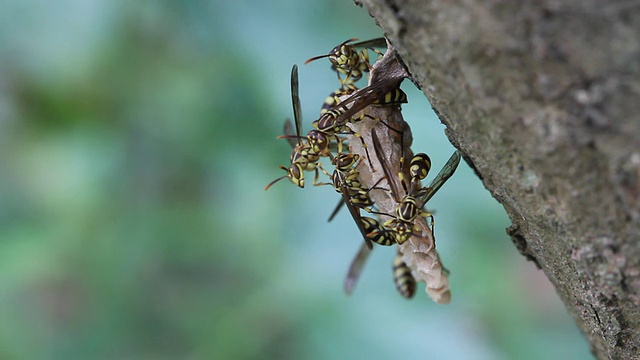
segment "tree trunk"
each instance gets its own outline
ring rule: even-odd
[[[441,120],[447,127],[447,135],[490,192],[505,208],[512,222],[508,232],[520,252],[543,270],[554,285],[565,305],[590,342],[592,351],[598,359],[640,358],[640,12],[640,3],[635,1],[520,1],[476,0],[454,1],[361,0],[395,46],[417,86],[423,90]]]

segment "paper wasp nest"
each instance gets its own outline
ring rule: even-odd
[[[406,159],[402,173],[409,180],[408,163],[413,155],[411,150],[412,138],[411,130],[403,118],[400,109],[396,107],[368,105],[361,111],[370,117],[384,120],[389,127],[381,122],[368,119],[348,125],[362,136],[370,156],[371,166],[368,160],[361,161],[358,168],[362,183],[370,188],[375,186],[390,189],[386,179],[375,185],[380,179],[385,177],[381,164],[376,155],[371,137],[371,130],[375,129],[381,144],[381,152],[387,158],[386,163],[391,165],[392,178],[387,180],[396,182],[395,188],[403,189],[399,178],[401,155]],[[413,236],[399,247],[405,262],[411,269],[416,280],[426,283],[426,293],[438,304],[448,304],[451,298],[447,273],[443,268],[436,250],[433,235],[425,218],[419,215],[413,224],[421,229],[421,236]],[[369,82],[369,88],[379,87],[390,90],[398,86],[403,78],[409,78],[408,74],[397,58],[397,54],[393,46],[389,45],[386,54],[373,65]],[[395,214],[397,204],[396,195],[387,190],[371,190],[370,195],[381,213]],[[351,153],[358,154],[364,159],[366,154],[361,142],[349,135],[349,145]],[[381,215],[382,222],[389,220],[388,216]],[[388,127],[402,131],[401,135]],[[401,198],[403,194],[396,194]],[[365,91],[367,87],[360,90]]]

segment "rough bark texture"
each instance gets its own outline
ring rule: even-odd
[[[443,123],[448,127],[447,135],[495,198],[503,204],[512,222],[508,233],[522,254],[539,265],[554,285],[567,308],[587,337],[597,359],[640,359],[640,11],[640,3],[636,1],[613,2],[592,0],[552,1],[446,0],[428,1],[406,0],[361,0],[363,4],[377,21],[390,41],[396,46],[416,85],[422,89]]]

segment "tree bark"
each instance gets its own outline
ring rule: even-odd
[[[640,2],[583,0],[557,1],[442,0],[426,1],[392,0],[361,0],[399,53],[415,83],[425,93],[442,122],[447,126],[447,135],[490,192],[505,208],[512,222],[508,232],[520,252],[543,270],[555,287],[566,307],[588,339],[594,356],[600,359],[640,358],[640,10]]]

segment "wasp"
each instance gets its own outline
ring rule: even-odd
[[[359,173],[356,168],[360,162],[360,158],[358,154],[341,153],[342,141],[340,141],[338,154],[332,159],[332,163],[334,166],[334,170],[331,174],[325,170],[321,165],[320,170],[331,179],[331,183],[318,183],[315,185],[332,185],[338,193],[342,193],[343,187],[342,185],[345,184],[350,196],[362,191],[367,191],[360,182],[359,177]],[[369,206],[374,204],[368,199],[365,206]]]
[[[370,189],[362,185],[359,178],[360,174],[357,168],[361,161],[359,154],[344,153],[342,151],[343,147],[342,144],[345,139],[341,139],[338,145],[338,154],[331,160],[335,170],[331,174],[324,169],[320,164],[319,169],[331,179],[331,183],[316,183],[317,186],[324,185],[332,185],[338,193],[342,193],[344,188],[348,190],[349,203],[357,207],[365,210],[371,213],[371,208],[374,204],[369,196],[369,192],[374,189],[381,189],[376,186],[383,179],[381,179]],[[340,205],[345,204],[342,199]]]
[[[400,191],[392,180],[391,167],[386,158],[381,152],[381,144],[376,132],[372,128],[371,136],[376,154],[381,165],[397,204],[394,214],[383,214],[392,218],[384,223],[384,227],[393,232],[397,243],[401,244],[421,230],[412,224],[418,216],[430,217],[433,227],[433,215],[423,210],[424,206],[431,198],[454,173],[460,161],[460,153],[456,150],[447,162],[428,186],[422,187],[420,183],[427,176],[431,166],[430,158],[425,154],[417,154],[411,160],[409,169],[410,179],[408,184],[402,173],[398,174],[402,184],[404,196],[400,197]],[[404,158],[401,158],[401,170],[403,167]]]
[[[406,101],[406,96],[399,88],[402,81],[406,78],[410,78],[410,75],[399,58],[397,52],[393,46],[388,43],[388,48],[383,57],[378,60],[369,70],[370,74],[369,85],[358,90],[342,101],[336,107],[344,111],[336,121],[340,122],[352,117],[371,105],[385,106],[386,105],[399,105]],[[391,130],[392,128],[385,123]]]
[[[279,136],[278,138],[287,138],[293,149],[290,156],[290,167],[279,166],[285,171],[286,175],[276,179],[267,185],[264,190],[267,190],[274,184],[282,179],[287,178],[296,185],[303,188],[305,184],[304,171],[315,171],[314,184],[318,181],[319,177],[318,168],[320,157],[332,157],[330,145],[331,146],[332,141],[340,141],[334,129],[324,130],[312,130],[305,136],[301,135],[302,123],[301,108],[299,96],[299,86],[297,65],[294,65],[291,73],[291,92],[295,126],[295,134],[291,134],[292,128],[290,121],[286,121],[284,128],[285,135]],[[349,128],[347,133],[354,133]]]
[[[359,210],[365,203],[369,204],[373,204],[367,194],[369,190],[363,188],[357,189],[349,189],[347,180],[340,183],[341,188],[340,192],[343,198],[343,202],[346,206],[355,222],[365,242],[365,244],[368,249],[372,249],[372,242],[385,246],[391,245],[395,243],[395,239],[376,219],[369,217],[362,217]],[[350,192],[355,190],[357,194],[367,196],[363,199],[353,195]]]
[[[351,94],[358,89],[352,85],[346,85],[330,95],[323,104],[320,117],[311,124],[315,129],[310,131],[305,138],[300,136],[300,128],[299,99],[297,95],[297,69],[296,67],[295,80],[295,96],[293,96],[294,91],[292,90],[292,97],[294,100],[294,115],[296,115],[296,135],[286,135],[278,137],[280,138],[299,138],[297,147],[302,147],[302,151],[297,151],[300,155],[304,155],[301,160],[316,160],[313,164],[317,161],[316,156],[331,156],[330,146],[331,144],[340,142],[340,135],[352,135],[360,139],[368,160],[370,162],[369,154],[365,143],[360,134],[352,130],[347,124],[357,122],[362,120],[367,116],[363,114],[346,118],[341,116],[345,110],[337,108],[341,97]],[[298,166],[293,169],[294,165],[294,155],[292,152],[292,166],[289,170],[295,170],[297,175]],[[294,175],[292,181],[303,188],[304,183],[301,184]],[[292,74],[292,89],[294,88],[293,72]],[[303,166],[307,164],[303,161],[301,161]],[[315,166],[313,169],[306,169],[310,171],[315,170]],[[298,110],[296,111],[296,102]],[[296,146],[293,151],[296,152]],[[298,155],[296,159],[301,158]],[[300,144],[302,140],[303,145]]]
[[[299,91],[298,72],[297,65],[293,65],[291,75],[291,93],[296,135],[284,135],[289,139],[293,149],[290,156],[290,164],[289,168],[282,166],[279,167],[285,171],[287,175],[277,178],[265,187],[266,191],[275,183],[285,178],[289,178],[291,182],[300,187],[304,187],[305,180],[304,177],[304,171],[314,171],[315,175],[314,182],[317,182],[319,176],[317,166],[321,153],[317,151],[315,147],[311,145],[311,140],[301,136],[301,108],[299,96]],[[285,133],[289,133],[291,126],[289,120],[285,124]],[[292,140],[296,137],[297,141]]]
[[[282,179],[287,178],[296,185],[303,188],[305,184],[304,171],[315,171],[314,184],[318,181],[319,175],[317,165],[321,157],[331,157],[330,145],[341,141],[338,135],[344,135],[349,134],[359,138],[366,153],[367,159],[369,159],[369,154],[361,135],[354,131],[345,124],[360,121],[365,118],[365,114],[347,119],[340,117],[345,110],[336,108],[341,96],[352,94],[358,89],[351,85],[345,85],[331,96],[331,100],[327,99],[323,105],[323,110],[319,119],[313,122],[315,129],[310,131],[306,137],[301,136],[301,108],[299,96],[298,68],[294,64],[291,75],[291,90],[295,127],[295,135],[290,134],[290,126],[288,122],[285,123],[285,135],[278,137],[289,139],[293,149],[290,156],[290,167],[279,166],[287,173],[268,184],[265,188],[266,191],[274,184]],[[380,106],[392,106],[406,101],[406,95],[398,89],[394,93],[377,100],[376,104]]]
[[[376,47],[386,47],[386,41],[383,37],[352,44],[350,43],[359,39],[352,38],[343,42],[335,47],[327,54],[313,57],[305,61],[305,64],[321,58],[327,57],[338,74],[339,83],[344,84],[354,83],[361,79],[364,73],[369,71],[371,67],[369,60],[369,55],[368,50],[370,49],[382,56],[382,53],[374,49]],[[341,78],[340,74],[346,75],[345,79]],[[358,52],[357,48],[364,48]]]
[[[381,119],[375,118],[360,112],[368,105],[398,107],[407,101],[406,94],[399,87],[400,81],[405,77],[406,69],[403,73],[394,72],[397,77],[390,81],[383,80],[359,90],[355,86],[352,82],[341,80],[341,88],[328,97],[323,104],[320,118],[312,123],[318,131],[325,133],[329,137],[337,134],[346,135],[352,135],[359,138],[368,159],[369,165],[373,167],[369,158],[368,149],[361,135],[346,125],[362,121],[365,117],[380,122],[397,133],[402,134],[400,130],[395,129]],[[315,57],[308,59],[305,63],[324,57],[328,57],[338,72],[345,74],[353,79],[353,77],[360,78],[364,70],[369,71],[368,53],[366,49],[358,52],[357,47],[371,48],[376,47],[383,47],[387,44],[385,38],[380,38],[354,44],[348,44],[358,39],[349,39],[337,46],[328,54]],[[393,50],[387,59],[392,58],[392,65],[397,66],[398,61]],[[348,95],[345,100],[340,98]]]

